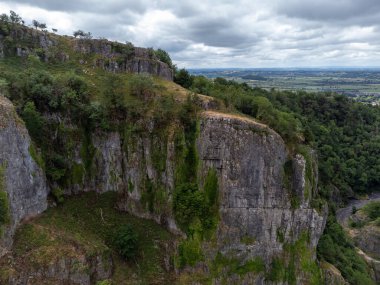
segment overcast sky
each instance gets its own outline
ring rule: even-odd
[[[129,41],[137,46],[162,48],[169,52],[175,63],[180,67],[298,67],[321,66],[380,66],[380,0],[232,0],[228,1],[218,0],[138,0],[20,0],[0,1],[0,13],[8,13],[13,10],[21,16],[28,25],[34,19],[44,22],[51,28],[58,28],[58,33],[71,35],[74,30],[80,29],[91,32],[96,37],[103,37],[122,42]]]

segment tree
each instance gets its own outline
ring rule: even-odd
[[[89,32],[87,33],[82,30],[76,30],[78,31],[74,31],[73,34],[75,38],[77,37],[87,39],[91,39],[92,37],[91,33]]]
[[[33,26],[37,29],[38,28],[40,24],[37,20],[33,20],[32,23]]]
[[[10,21],[10,19],[8,15],[4,13],[0,15],[0,22],[7,23],[11,22]]]
[[[79,36],[80,37],[84,36],[85,34],[86,33],[82,30],[76,30],[78,31],[74,31],[73,34],[75,38]]]
[[[132,227],[132,226],[128,224],[121,227],[117,230],[114,240],[114,244],[115,244],[117,250],[122,257],[126,259],[131,259],[135,257],[138,251],[138,235]]]
[[[20,16],[16,13],[14,11],[10,10],[10,17],[9,17],[11,22],[14,24],[23,24],[24,22]]]
[[[30,101],[28,101],[25,105],[22,111],[21,115],[25,123],[29,133],[33,139],[38,140],[41,138],[41,130],[43,129],[44,121],[41,114],[38,111],[34,103]]]
[[[173,66],[173,64],[171,59],[169,55],[165,50],[161,49],[157,49],[155,52],[156,57],[161,61],[167,64],[171,69]]]
[[[58,30],[54,28],[53,29],[52,27],[52,30],[55,34]]]
[[[37,30],[38,28],[42,30],[47,28],[46,23],[43,23],[36,20],[34,20],[33,19],[32,24]]]
[[[187,70],[183,68],[184,69],[181,69],[177,72],[176,73],[174,77],[174,82],[188,89],[192,86],[193,82],[193,76],[191,76]]]
[[[45,23],[39,23],[39,26],[38,27],[42,30],[46,29],[47,27]]]

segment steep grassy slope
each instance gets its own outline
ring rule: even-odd
[[[14,259],[9,266],[4,258],[1,265],[0,275],[4,283],[10,277],[29,273],[35,285],[42,281],[46,282],[47,277],[38,276],[37,272],[42,269],[46,270],[61,259],[72,259],[77,260],[77,265],[85,268],[77,268],[77,272],[84,270],[91,270],[91,263],[82,263],[81,258],[91,259],[92,256],[102,256],[104,270],[113,270],[110,277],[115,284],[167,284],[173,282],[173,274],[171,260],[174,248],[174,237],[154,222],[141,219],[122,213],[115,209],[115,204],[117,197],[115,193],[108,193],[100,195],[89,193],[67,199],[64,204],[48,210],[38,218],[25,223],[19,228],[15,238],[14,251]],[[138,235],[138,253],[135,259],[125,262],[118,254],[113,239],[118,228],[127,224],[132,225]],[[112,255],[113,264],[109,261]]]

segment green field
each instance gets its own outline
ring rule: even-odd
[[[351,69],[338,70],[300,69],[295,70],[287,69],[277,69],[229,70],[217,69],[219,70],[192,70],[192,74],[197,75],[203,75],[210,78],[222,77],[229,80],[234,80],[241,83],[245,82],[252,87],[257,87],[269,90],[273,88],[285,91],[295,91],[302,90],[308,92],[333,92],[345,95],[353,98],[358,101],[376,105],[380,104],[380,71],[368,69],[367,70]]]

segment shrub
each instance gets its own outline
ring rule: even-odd
[[[189,74],[189,72],[185,69],[180,69],[180,70],[176,72],[174,78],[174,82],[184,87],[185,88],[189,88],[192,86],[194,78],[193,76]]]
[[[166,63],[171,69],[173,66],[172,60],[171,59],[169,55],[166,51],[161,49],[157,49],[155,52],[156,57],[162,62]]]
[[[189,232],[189,227],[193,220],[197,217],[203,216],[204,208],[204,202],[205,198],[202,192],[199,191],[197,185],[194,183],[185,183],[176,187],[174,194],[173,201],[173,207],[174,213],[176,220],[180,226],[185,232]]]
[[[186,240],[182,241],[178,248],[179,254],[179,266],[182,268],[186,265],[194,266],[197,262],[202,260],[203,258],[203,254],[201,248],[201,244],[199,238],[195,237],[193,238],[189,238]]]
[[[57,187],[53,189],[51,193],[52,193],[52,195],[57,203],[60,204],[64,202],[64,192],[61,187]]]
[[[147,74],[136,74],[132,75],[129,81],[129,88],[130,94],[135,96],[139,98],[140,99],[146,100],[150,98],[154,95],[155,91],[155,85],[153,80],[151,76]]]
[[[324,260],[336,266],[341,271],[342,275],[349,283],[354,285],[369,284],[374,284],[371,280],[366,262],[356,252],[351,240],[347,236],[342,228],[336,221],[335,216],[329,216],[324,233],[319,241],[317,249],[318,260]]]
[[[37,140],[35,141],[40,141],[41,137],[42,137],[41,130],[42,130],[44,125],[44,121],[41,115],[37,110],[35,104],[32,102],[27,102],[24,107],[21,114],[29,133],[33,139]]]
[[[380,218],[380,202],[372,202],[370,203],[369,203],[365,206],[363,208],[364,213],[368,216],[371,221],[373,221],[379,218]]]
[[[132,227],[132,226],[128,224],[119,228],[116,233],[114,239],[114,244],[118,252],[123,258],[127,260],[135,258],[138,252],[138,236],[136,232]]]

